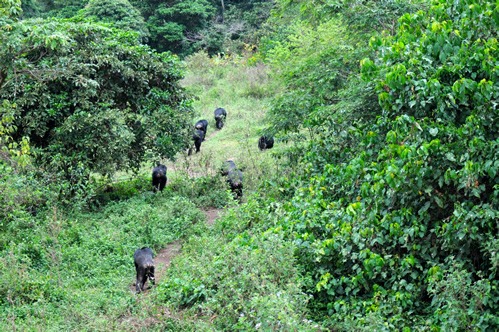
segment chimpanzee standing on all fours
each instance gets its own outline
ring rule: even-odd
[[[226,119],[227,115],[227,113],[225,109],[223,108],[216,108],[214,112],[214,116],[216,124],[216,128],[220,130],[221,129],[223,128],[225,119]]]
[[[136,293],[139,293],[144,290],[144,286],[148,278],[154,286],[155,282],[154,271],[153,253],[151,249],[147,247],[140,248],[142,249],[137,249],[134,253],[134,262],[136,270]]]

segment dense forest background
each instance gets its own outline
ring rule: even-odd
[[[498,43],[499,7],[495,1],[397,0],[152,1],[102,0],[41,1],[0,0],[0,330],[111,330],[232,331],[236,330],[333,331],[493,331],[499,330],[498,250],[499,202],[499,47]],[[170,248],[182,245],[169,266],[159,267],[157,285],[143,294],[133,294],[133,250],[148,245],[161,257]],[[228,109],[227,125],[217,132],[212,124],[200,153],[188,157],[193,125],[200,117],[212,121],[215,107]],[[225,159],[233,159],[244,174],[244,201],[235,201],[218,170]],[[149,171],[158,161],[168,165],[168,185],[164,192],[153,194]],[[255,144],[261,134],[275,137],[274,149],[260,152]],[[214,223],[205,221],[210,210],[218,213]]]

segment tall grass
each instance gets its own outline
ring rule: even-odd
[[[268,107],[268,103],[276,89],[272,86],[267,67],[261,64],[249,65],[248,59],[240,56],[210,57],[205,53],[200,52],[190,56],[186,59],[187,73],[182,85],[191,93],[196,96],[194,106],[197,117],[193,122],[205,118],[209,123],[206,139],[202,144],[200,153],[188,156],[184,153],[179,155],[176,161],[167,163],[174,183],[177,174],[182,177],[188,176],[193,177],[216,176],[223,161],[230,159],[234,160],[237,166],[244,171],[244,194],[249,194],[257,190],[260,180],[278,171],[279,167],[271,155],[274,151],[279,149],[278,144],[275,150],[261,152],[257,145],[261,130],[265,127],[264,117]],[[228,114],[224,127],[220,130],[216,130],[213,111],[218,107],[224,107]]]

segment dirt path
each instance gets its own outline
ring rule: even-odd
[[[217,218],[220,216],[221,209],[211,208],[212,209],[202,210],[206,216],[207,219],[206,222],[208,226],[212,226]]]
[[[170,265],[173,258],[180,253],[181,249],[181,244],[178,240],[174,242],[169,244],[164,248],[160,250],[154,258],[155,266],[155,276],[156,282],[161,282],[162,279],[167,270]],[[207,225],[212,226],[217,218],[220,216],[221,209],[211,208],[212,209],[202,210],[206,217],[206,221]],[[151,286],[147,281],[144,289],[144,293],[147,293]],[[135,292],[135,281],[130,287],[131,292]]]
[[[169,267],[173,258],[181,252],[181,244],[180,239],[174,242],[169,244],[164,248],[160,250],[154,258],[155,266],[155,273],[156,283],[160,283]],[[140,318],[131,313],[120,318],[120,323],[124,326],[134,331],[152,328],[160,322],[162,316],[170,316],[168,309],[164,307],[164,312],[160,313],[156,312],[150,312],[147,318]],[[202,210],[206,217],[206,223],[211,227],[220,215],[221,209],[212,208],[210,209]],[[137,297],[137,300],[140,305],[147,303],[148,293],[151,286],[147,282],[145,286],[144,292]],[[135,294],[135,280],[130,286],[130,291]],[[148,309],[147,305],[144,306]]]

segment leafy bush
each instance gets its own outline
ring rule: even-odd
[[[227,206],[233,199],[228,187],[224,180],[221,176],[209,176],[209,175],[191,178],[186,174],[178,174],[170,180],[168,187],[165,190],[172,193],[189,199],[199,207],[214,207],[221,208]]]
[[[149,34],[144,20],[140,13],[136,8],[132,6],[128,0],[90,0],[83,10],[80,13],[83,17],[93,19],[99,22],[112,23],[117,28],[129,31],[134,31],[138,32],[143,42],[146,41]]]
[[[158,54],[138,42],[135,34],[111,29],[95,24],[70,21],[37,19],[15,23],[9,31],[3,31],[0,35],[2,45],[10,45],[0,50],[0,61],[3,65],[0,76],[0,98],[15,100],[17,106],[15,110],[13,139],[17,142],[23,137],[29,137],[30,145],[38,151],[36,163],[51,171],[57,178],[70,184],[69,188],[61,187],[65,194],[73,194],[88,178],[90,173],[112,174],[117,170],[137,169],[144,160],[162,158],[173,158],[175,154],[186,146],[188,139],[188,124],[192,115],[190,101],[178,83],[182,74],[179,59],[169,54]]]
[[[351,138],[357,143],[352,154],[344,154],[345,159],[338,158],[342,146],[337,146],[331,155],[322,155],[319,149],[310,149],[302,164],[306,170],[299,189],[292,200],[277,211],[282,217],[275,231],[284,230],[297,246],[297,259],[303,268],[308,292],[315,295],[310,307],[330,325],[343,330],[378,328],[383,329],[423,329],[494,330],[498,328],[497,314],[499,306],[496,255],[499,213],[498,151],[499,135],[497,103],[499,87],[493,65],[497,58],[497,40],[493,31],[497,31],[497,9],[488,1],[464,1],[460,2],[434,1],[430,11],[401,16],[396,36],[371,39],[376,52],[373,60],[361,61],[364,78],[375,83],[381,108],[376,122],[348,128],[344,142]],[[328,142],[343,142],[335,137]]]
[[[293,245],[285,242],[278,234],[259,232],[257,227],[248,228],[248,220],[258,223],[256,218],[265,219],[267,214],[262,205],[251,199],[239,212],[232,210],[219,220],[213,233],[192,237],[183,248],[183,254],[177,259],[168,272],[167,282],[158,287],[157,301],[185,309],[189,316],[196,314],[201,321],[213,320],[214,327],[219,330],[250,330],[254,329],[273,330],[289,330],[312,331],[317,327],[305,318],[306,297],[300,290],[299,274],[294,266]]]

